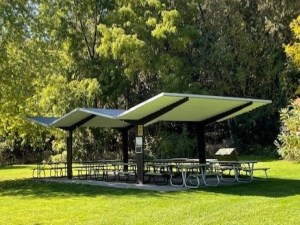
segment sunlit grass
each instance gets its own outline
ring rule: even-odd
[[[229,186],[215,187],[164,193],[149,191],[103,188],[104,187],[70,184],[58,184],[33,181],[31,177],[31,166],[18,166],[0,169],[0,224],[123,224],[299,224],[300,218],[299,210],[300,194],[300,165],[285,161],[267,160],[258,164],[262,167],[270,167],[269,178],[267,182],[257,181],[251,183]]]

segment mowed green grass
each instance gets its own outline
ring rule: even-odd
[[[266,182],[260,181],[230,186],[222,186],[163,193],[148,191],[106,188],[95,186],[38,182],[31,179],[31,166],[15,166],[0,169],[0,224],[34,224],[38,225],[51,224],[57,225],[62,224],[151,224],[247,224],[300,224],[300,165],[285,161],[261,161],[258,166],[270,167],[269,178]]]

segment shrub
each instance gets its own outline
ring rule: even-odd
[[[0,167],[6,166],[14,163],[14,157],[9,147],[6,142],[0,142]]]
[[[50,162],[56,162],[54,163],[62,162],[66,162],[67,160],[67,153],[68,152],[64,151],[60,154],[58,154],[51,156],[50,160],[52,161]]]
[[[295,161],[300,162],[300,105],[295,101],[288,106],[288,108],[284,108],[281,110],[280,117],[282,124],[281,132],[278,136],[278,141],[275,142],[278,148],[278,152],[282,157],[286,159]]]
[[[196,139],[194,136],[190,137],[188,133],[186,125],[185,127],[184,125],[181,132],[174,132],[162,130],[159,131],[154,138],[154,140],[151,147],[153,151],[153,157],[155,154],[155,157],[160,158],[169,158],[186,157],[190,158],[194,157],[196,148]]]

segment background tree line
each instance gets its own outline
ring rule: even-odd
[[[31,115],[60,116],[77,107],[93,107],[126,109],[163,91],[241,97],[272,99],[272,105],[224,123],[212,125],[208,129],[208,140],[210,144],[234,145],[243,153],[261,152],[268,154],[274,151],[273,143],[279,131],[279,109],[287,104],[299,85],[299,71],[284,53],[284,45],[295,41],[289,25],[300,13],[300,3],[296,1],[270,0],[221,0],[217,1],[201,0],[1,0],[0,5],[0,125],[1,151],[26,160],[42,158],[45,150],[52,154],[63,152],[65,135],[62,131],[46,129],[28,122],[26,116]],[[193,136],[194,131],[192,126],[173,123],[161,123],[149,129],[147,140],[147,150],[149,155],[162,156],[185,156],[195,157]],[[75,157],[84,159],[100,157],[118,151],[119,137],[115,131],[107,129],[79,129],[75,136]],[[183,146],[188,146],[189,152],[182,151]]]

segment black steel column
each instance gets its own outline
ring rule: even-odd
[[[73,160],[72,151],[73,153],[72,147],[73,139],[72,141],[72,136],[73,130],[68,130],[67,143],[67,177],[68,179],[72,179],[72,158]]]
[[[137,183],[140,184],[144,184],[144,126],[142,125],[137,125],[135,129],[136,134],[135,145],[136,158],[137,168]]]
[[[123,159],[123,163],[128,163],[128,130],[126,129],[124,129],[121,131],[122,135],[122,147]],[[126,172],[128,170],[128,166],[126,166],[124,168]]]
[[[197,139],[197,143],[199,163],[206,163],[206,156],[205,152],[206,148],[205,133],[205,125],[202,123],[197,123],[196,125]]]

